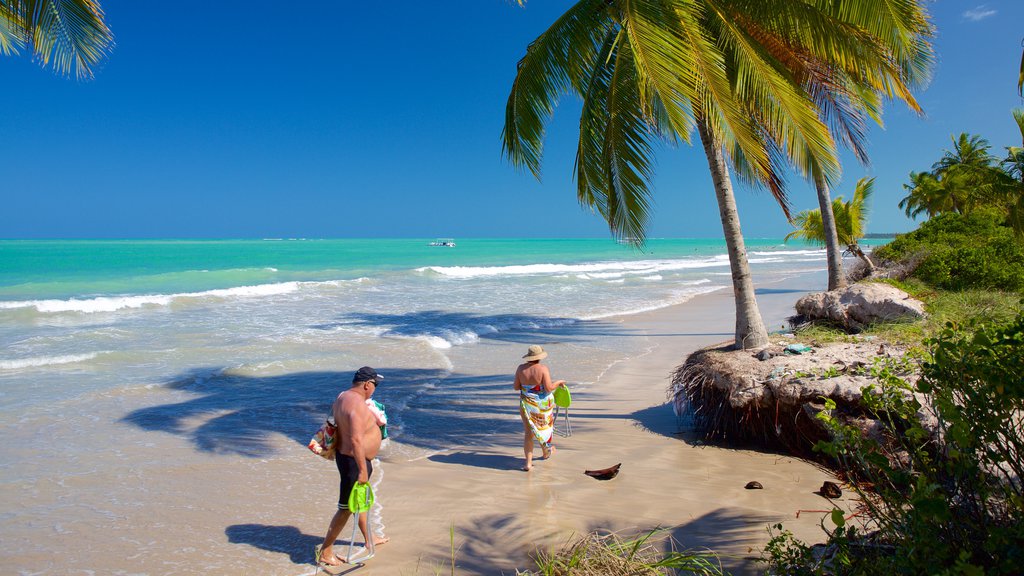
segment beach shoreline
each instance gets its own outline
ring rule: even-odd
[[[556,550],[575,535],[614,530],[626,538],[660,527],[682,547],[715,550],[730,573],[749,575],[768,536],[767,525],[782,522],[805,542],[821,541],[820,514],[795,512],[831,507],[814,492],[830,475],[812,463],[768,452],[703,446],[678,422],[666,397],[671,372],[695,349],[731,340],[735,321],[732,291],[720,289],[650,311],[591,320],[550,321],[560,310],[515,316],[510,328],[485,333],[473,342],[437,349],[421,339],[371,337],[354,344],[350,332],[335,332],[329,310],[310,315],[309,336],[274,344],[259,363],[239,361],[249,338],[177,361],[189,368],[164,375],[149,368],[136,384],[118,365],[134,371],[134,362],[110,365],[111,385],[86,392],[68,390],[86,370],[52,371],[65,393],[56,401],[9,412],[8,430],[26,436],[7,445],[5,567],[15,572],[50,574],[215,574],[235,572],[288,576],[314,574],[313,547],[321,542],[339,496],[335,465],[312,455],[305,446],[336,394],[346,387],[356,366],[369,363],[387,376],[378,392],[393,418],[392,437],[375,474],[384,529],[391,539],[359,573],[386,575],[451,573],[452,545],[457,574],[511,574],[531,567],[531,553]],[[556,456],[523,473],[522,435],[512,374],[529,344],[543,344],[554,378],[568,380],[573,392],[572,437],[556,437]],[[788,273],[776,269],[755,279],[761,311],[769,330],[779,331],[799,295],[824,286],[822,270]],[[426,319],[443,323],[459,314],[410,312],[387,318],[402,327]],[[41,430],[63,442],[60,457],[44,456],[30,440]],[[267,310],[288,337],[304,326],[278,310]],[[598,481],[582,473],[622,463],[621,474],[609,481]],[[509,320],[498,310],[468,321],[474,326]],[[534,288],[537,295],[568,286],[557,279]],[[352,526],[344,527],[337,549],[343,555]],[[744,490],[744,484],[756,479],[764,490]],[[331,359],[324,364],[309,360],[310,354]],[[234,320],[230,326],[248,330],[248,323]],[[71,562],[54,558],[55,547]]]
[[[568,438],[556,437],[557,452],[552,460],[538,462],[530,473],[517,470],[522,462],[521,437],[496,438],[493,447],[458,446],[416,461],[383,463],[387,476],[380,494],[388,534],[392,539],[360,572],[367,574],[429,574],[449,571],[453,544],[457,574],[511,574],[530,567],[530,555],[540,549],[554,551],[573,536],[594,530],[613,531],[629,536],[657,528],[663,529],[684,549],[711,549],[721,554],[724,567],[736,575],[757,573],[755,561],[768,537],[767,526],[780,522],[805,541],[820,541],[819,513],[796,516],[796,511],[830,507],[814,490],[832,476],[815,464],[784,455],[751,450],[703,446],[681,428],[666,399],[669,374],[694,349],[730,340],[734,319],[731,296],[723,289],[665,309],[613,319],[648,342],[647,353],[611,365],[585,394],[575,394],[570,416],[574,434]],[[780,327],[798,295],[813,289],[806,275],[764,291],[757,297],[768,326]],[[610,482],[597,481],[582,474],[583,470],[602,468],[622,462],[621,474]],[[329,510],[320,506],[320,525],[307,513],[301,525],[303,533],[325,528]],[[745,490],[744,485],[753,479],[763,484],[764,490]],[[558,345],[546,346],[556,356]]]

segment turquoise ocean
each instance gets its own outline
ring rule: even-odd
[[[6,545],[0,563],[20,573],[64,573],[46,563],[54,548],[44,540],[65,535],[76,553],[98,573],[126,573],[97,546],[117,554],[139,547],[138,530],[210,531],[212,541],[231,534],[231,523],[191,509],[190,493],[224,485],[224,495],[233,498],[239,473],[251,483],[294,458],[311,458],[304,445],[356,368],[370,364],[386,377],[376,396],[387,406],[392,440],[384,461],[429,457],[457,440],[465,446],[511,439],[514,454],[520,426],[510,391],[511,375],[529,344],[544,344],[554,377],[568,379],[582,395],[611,364],[645,353],[647,344],[624,328],[621,318],[686,302],[696,296],[732,286],[723,240],[652,239],[641,252],[610,239],[455,239],[456,247],[429,246],[430,239],[267,239],[247,240],[0,241],[0,432],[5,440],[0,448],[0,534]],[[746,246],[757,286],[770,286],[802,275],[824,276],[825,252],[812,246],[773,239],[749,239]],[[457,410],[487,414],[486,425],[462,423]],[[288,515],[287,503],[265,504],[260,513]],[[205,570],[217,569],[217,560],[207,559]]]

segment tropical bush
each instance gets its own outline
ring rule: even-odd
[[[864,397],[883,428],[870,436],[832,416],[836,405],[829,401],[819,417],[831,431],[832,441],[819,443],[818,449],[831,456],[859,498],[861,508],[849,516],[837,508],[830,516],[833,526],[823,547],[810,548],[777,525],[764,555],[773,574],[1019,574],[1024,559],[1024,314],[1020,314],[1011,322],[1001,325],[948,325],[939,335],[926,341],[931,358],[922,364],[921,378],[913,385],[886,368],[876,371],[880,385]]]
[[[1008,226],[1003,225],[1004,217],[995,211],[981,209],[967,214],[947,213],[937,216],[922,224],[918,230],[899,236],[891,243],[875,250],[878,259],[893,262],[913,262],[911,275],[934,287],[949,290],[962,290],[975,288],[1010,291],[1024,291],[1024,244]]]

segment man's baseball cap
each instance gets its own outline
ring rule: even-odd
[[[384,377],[376,372],[374,369],[368,366],[365,366],[357,370],[353,378],[353,384],[366,381],[373,381],[378,384]]]

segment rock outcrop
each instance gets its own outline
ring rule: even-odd
[[[806,321],[825,320],[838,325],[851,332],[859,332],[872,323],[881,322],[916,320],[925,316],[923,303],[911,297],[905,292],[889,284],[873,282],[855,284],[840,290],[811,294],[800,299],[796,304],[796,313]]]

